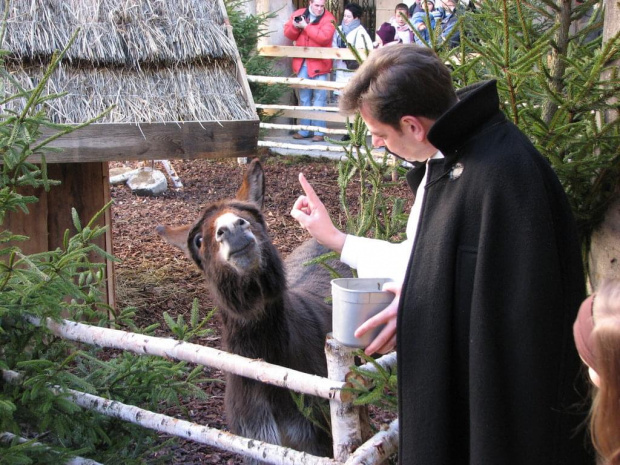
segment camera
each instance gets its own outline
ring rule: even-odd
[[[303,20],[303,16],[295,16],[294,19],[295,22],[298,23],[302,21]]]

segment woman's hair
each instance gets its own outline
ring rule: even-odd
[[[620,280],[605,280],[597,290],[593,306],[594,328],[592,335],[593,350],[596,361],[596,370],[600,380],[600,387],[594,391],[590,425],[593,444],[601,456],[611,464],[615,465],[620,464]]]
[[[353,114],[362,107],[376,120],[400,130],[400,121],[403,116],[411,115],[436,120],[456,103],[457,99],[450,72],[434,51],[427,47],[423,47],[412,44],[399,44],[374,50],[353,76],[341,94],[339,109],[345,114]]]
[[[351,13],[354,19],[361,18],[363,11],[362,7],[359,4],[355,3],[348,3],[344,8],[344,10],[349,10]]]

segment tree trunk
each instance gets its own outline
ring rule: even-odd
[[[613,278],[620,279],[620,191],[616,191],[615,199],[611,203],[607,211],[603,223],[592,233],[591,248],[589,257],[590,283],[593,289],[596,289],[603,278]],[[617,1],[606,0],[604,21],[603,42],[608,40],[620,31],[620,5]],[[618,118],[617,112],[609,112],[600,116],[608,122]],[[617,67],[620,63],[615,63]]]

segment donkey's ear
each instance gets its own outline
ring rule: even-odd
[[[237,193],[236,198],[239,200],[249,201],[257,204],[261,210],[263,206],[265,186],[264,173],[262,166],[259,159],[254,159],[247,168],[242,184]]]
[[[162,225],[158,225],[156,228],[156,232],[168,243],[178,248],[191,260],[193,259],[188,247],[187,240],[188,242],[188,235],[192,225],[188,225],[177,227],[173,227]]]

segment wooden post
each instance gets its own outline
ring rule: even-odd
[[[589,276],[592,289],[597,289],[603,279],[608,278],[620,279],[620,241],[617,236],[620,228],[620,186],[616,191],[607,208],[603,221],[593,232],[591,238],[591,246],[589,256]],[[604,44],[620,32],[620,6],[619,2],[606,1],[605,8],[603,39]],[[602,123],[608,124],[619,118],[618,111],[609,110],[598,115]],[[605,72],[606,79],[612,79],[612,66],[609,71]],[[620,62],[614,63],[616,68],[620,67]],[[617,95],[611,102],[617,102]]]
[[[359,408],[354,406],[352,402],[343,402],[335,400],[330,400],[331,424],[332,428],[334,459],[344,463],[348,458],[362,443],[361,425]],[[344,381],[354,362],[354,353],[356,349],[345,346],[340,343],[328,333],[325,348],[329,380],[335,381]]]
[[[31,240],[17,244],[27,255],[56,249],[62,245],[65,230],[69,230],[72,235],[76,233],[72,220],[71,209],[75,208],[83,225],[87,223],[110,199],[108,162],[91,162],[87,163],[48,163],[48,178],[61,181],[60,186],[53,186],[48,193],[43,189],[26,189],[22,194],[38,196],[39,202],[28,206],[29,210],[28,215],[20,211],[8,213],[5,222],[5,227],[14,233],[29,236]],[[99,221],[99,226],[109,226],[106,234],[98,238],[95,243],[104,250],[112,254],[111,214],[109,209]],[[114,275],[112,262],[106,261],[105,301],[110,305],[114,306]],[[101,262],[103,258],[94,255],[91,260]]]

